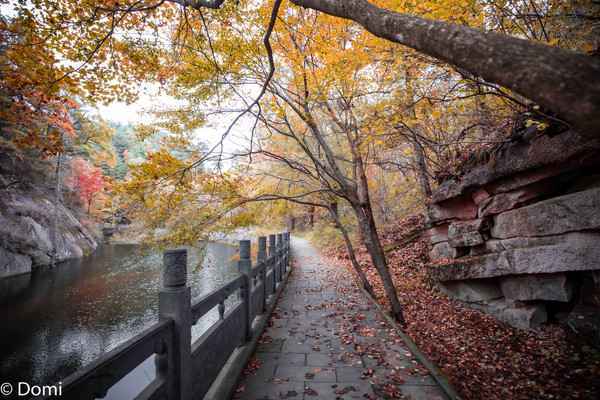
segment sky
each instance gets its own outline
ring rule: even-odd
[[[150,86],[145,86],[137,101],[131,104],[117,101],[111,103],[107,105],[102,105],[97,108],[97,112],[103,119],[122,124],[129,124],[148,123],[152,121],[152,117],[148,113],[149,110],[175,106],[179,103],[177,100],[164,94],[160,94],[157,88]],[[201,141],[207,144],[209,148],[218,143],[222,135],[235,116],[233,113],[228,116],[221,116],[209,118],[206,126],[196,130],[196,137]],[[254,121],[253,117],[243,117],[236,125],[229,136],[224,143],[224,153],[230,153],[234,152],[247,144]]]

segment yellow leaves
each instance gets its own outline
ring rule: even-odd
[[[143,141],[152,137],[158,133],[159,131],[155,124],[137,124],[134,129],[135,135],[136,137],[139,141]]]
[[[593,43],[589,42],[587,42],[583,44],[582,43],[581,48],[582,50],[587,53],[592,53],[596,48],[596,47]]]
[[[232,171],[217,173],[200,167],[192,167],[191,163],[197,159],[198,154],[188,151],[194,147],[187,137],[179,135],[167,135],[161,139],[162,146],[159,150],[149,153],[146,160],[138,164],[130,164],[130,179],[115,185],[115,193],[120,203],[136,221],[140,223],[147,234],[145,240],[152,244],[189,244],[204,237],[210,232],[216,230],[223,232],[255,222],[254,210],[243,208],[238,210],[238,205],[244,197],[244,191],[254,187],[254,180]]]
[[[549,125],[548,123],[535,120],[531,119],[527,119],[525,122],[525,126],[528,127],[535,126],[538,131],[543,131],[549,127]]]
[[[551,46],[556,46],[558,45],[560,40],[559,39],[558,37],[553,37],[555,38],[551,38],[547,43]]]
[[[185,183],[186,179],[179,179],[178,175],[184,168],[187,164],[173,156],[170,152],[165,149],[162,149],[156,152],[148,154],[148,160],[132,168],[134,176],[140,179],[154,181],[160,179],[170,180],[172,181],[177,179],[177,182]]]
[[[483,21],[483,5],[476,0],[380,0],[375,2],[382,7],[403,13],[407,13],[417,15],[431,19],[444,20],[457,23],[464,24],[474,27],[478,27],[482,25]]]
[[[435,109],[431,111],[431,117],[435,119],[439,119],[440,118],[442,114],[441,110],[437,109]]]

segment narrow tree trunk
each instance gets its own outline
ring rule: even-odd
[[[58,235],[59,206],[61,197],[61,169],[62,153],[58,153],[56,161],[55,184],[55,207],[53,219],[53,224],[51,238],[51,242],[53,246],[51,257],[51,265],[54,266],[56,265],[58,254],[58,242],[57,244]]]
[[[432,193],[429,181],[424,151],[418,139],[416,132],[413,129],[411,137],[414,155],[414,161],[416,174],[424,199],[428,199],[431,197]],[[408,100],[411,105],[407,111],[408,114],[411,119],[416,119],[415,105],[414,90],[410,67],[407,67],[405,73],[405,79],[406,93]]]
[[[426,19],[396,12],[378,7],[367,0],[290,0],[296,5],[317,10],[335,16],[355,21],[376,36],[401,44],[448,63],[486,80],[509,88],[557,114],[591,137],[598,137],[600,130],[600,60],[593,57],[502,34],[493,33],[445,22]]]
[[[361,266],[356,257],[355,251],[351,241],[349,237],[347,229],[342,225],[336,212],[330,208],[329,210],[335,225],[342,235],[344,240],[351,263],[353,268],[359,277],[360,280],[363,287],[371,296],[375,296],[373,289],[366,276]]]
[[[388,222],[388,210],[386,206],[386,200],[387,194],[385,181],[385,177],[384,173],[383,168],[380,168],[379,173],[380,180],[379,185],[379,209],[380,207],[382,221],[385,226]]]
[[[414,133],[412,142],[413,148],[415,155],[416,173],[421,189],[421,191],[425,199],[429,199],[432,194],[431,186],[430,186],[426,163],[423,149],[417,138]]]
[[[367,208],[361,207],[354,208],[358,218],[361,236],[366,246],[372,261],[380,276],[388,299],[391,305],[392,313],[395,319],[403,325],[405,321],[403,314],[402,307],[398,299],[396,291],[389,269],[383,248],[379,239],[374,220],[370,207]]]
[[[365,171],[363,160],[356,146],[356,142],[351,142],[351,149],[353,153],[354,170],[356,175],[357,184],[356,189],[356,202],[352,205],[357,217],[362,238],[373,262],[380,276],[395,319],[403,325],[405,322],[401,305],[398,299],[397,295],[389,269],[384,251],[380,241],[375,222],[370,199],[368,182]]]

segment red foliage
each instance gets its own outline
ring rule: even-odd
[[[94,196],[104,188],[104,177],[101,169],[93,166],[89,162],[84,159],[78,157],[71,160],[72,175],[69,181],[70,186],[77,191],[82,202],[88,206],[88,211]]]
[[[561,326],[547,326],[536,331],[523,331],[504,324],[485,314],[465,307],[449,298],[434,287],[427,278],[424,266],[428,261],[429,246],[426,240],[420,239],[387,254],[391,271],[407,321],[406,331],[429,358],[441,368],[464,399],[508,400],[513,399],[600,399],[600,358],[591,349],[578,346],[567,340],[566,334]],[[422,218],[413,217],[396,225],[393,229],[382,234],[383,246],[399,242],[422,224]],[[379,302],[387,306],[382,285],[364,248],[360,248],[357,255],[375,289]],[[331,253],[350,270],[344,249],[328,249]]]

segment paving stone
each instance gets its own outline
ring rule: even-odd
[[[412,400],[446,400],[447,398],[445,394],[440,387],[436,386],[420,386],[402,385],[400,389],[403,395],[406,396]]]
[[[322,353],[318,354],[312,353],[307,355],[307,360],[306,365],[309,366],[324,367],[347,366],[363,367],[362,359],[353,353]]]
[[[306,353],[313,352],[313,345],[304,341],[298,341],[292,338],[286,340],[283,346],[282,351],[288,353]]]
[[[274,339],[270,342],[263,343],[259,343],[257,347],[257,352],[281,352],[282,350],[283,343],[287,340],[279,338],[281,339]]]
[[[297,261],[271,321],[272,325],[265,331],[264,338],[270,337],[271,342],[260,343],[254,356],[261,361],[261,367],[252,374],[242,378],[235,399],[248,400],[278,399],[329,400],[380,398],[376,392],[381,390],[383,384],[392,382],[405,395],[414,400],[434,400],[446,398],[431,376],[423,373],[424,369],[416,360],[397,334],[384,320],[375,308],[352,283],[343,270],[321,262],[317,253],[306,241],[295,239],[293,243],[293,252]]]
[[[329,382],[336,382],[336,373],[334,368],[312,367],[295,366],[285,365],[279,365],[275,371],[275,378],[284,379],[288,379],[291,381],[296,381]]]
[[[288,327],[273,327],[269,328],[265,331],[265,335],[269,336],[274,339],[286,339],[297,334],[297,330],[295,328],[287,326]]]
[[[303,366],[307,365],[306,362],[306,354],[302,353],[257,353],[256,357],[261,363],[261,370],[264,366],[271,365],[275,366],[280,364],[285,365],[292,365]]]
[[[360,367],[336,367],[337,377],[338,381],[343,382],[348,382],[352,381],[354,382],[359,381],[365,376],[363,373],[368,370]]]
[[[325,383],[305,382],[304,397],[305,400],[315,399],[322,400],[358,399],[367,399],[366,395],[374,396],[374,394],[370,384],[365,381],[357,382],[353,381],[351,382]]]
[[[283,399],[302,400],[303,398],[304,387],[303,382],[295,382],[291,381],[287,382],[261,382],[254,380],[250,380],[247,384],[243,384],[243,391],[237,393],[234,397],[234,399],[254,400],[276,400]]]

